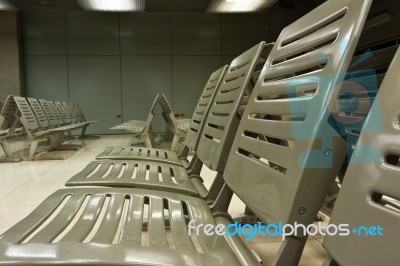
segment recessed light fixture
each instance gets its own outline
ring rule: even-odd
[[[0,10],[16,10],[16,7],[12,5],[9,1],[5,0],[0,0]]]
[[[271,5],[278,0],[213,0],[210,4],[207,10],[209,12],[223,13],[228,12],[255,12],[260,11],[270,5]]]
[[[78,4],[80,5],[82,9],[92,11],[100,11],[121,12],[125,12],[144,11],[145,5],[145,0],[77,0]]]

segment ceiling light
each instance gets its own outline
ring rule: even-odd
[[[102,11],[121,12],[144,11],[145,4],[145,0],[77,0],[78,4],[80,5],[82,9],[92,11]]]
[[[273,3],[277,1],[278,0],[213,0],[210,4],[207,10],[209,12],[215,12],[219,13],[230,12],[251,12],[260,11],[268,6],[272,5]]]
[[[9,1],[5,0],[0,0],[0,10],[16,10],[16,7],[12,5]]]

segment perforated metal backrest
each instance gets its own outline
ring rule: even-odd
[[[14,96],[10,95],[11,96],[8,96],[1,110],[0,119],[0,130],[6,130],[13,126],[13,124],[17,124],[19,122],[15,121],[18,120],[17,114],[18,112],[18,106],[17,106],[15,101],[14,100]]]
[[[82,120],[81,121],[81,122],[85,122],[87,121],[85,116],[80,106],[76,103],[74,103],[75,106],[77,110],[80,115]]]
[[[25,130],[33,132],[37,131],[39,128],[39,124],[37,119],[31,107],[26,99],[22,97],[17,96],[13,96],[14,100],[18,107],[21,118],[20,119],[25,129]]]
[[[400,50],[398,50],[388,70],[362,130],[343,182],[331,216],[330,223],[338,225],[342,223],[349,224],[349,230],[360,229],[345,236],[325,236],[324,245],[327,250],[340,265],[397,265],[400,260],[400,255],[397,244],[400,238],[400,170],[399,166],[400,144],[400,135],[399,120],[400,108],[398,100],[400,96]],[[365,230],[372,226],[376,227],[375,232]],[[381,227],[383,236],[379,235],[377,225]]]
[[[49,124],[53,127],[59,125],[59,124],[56,118],[52,108],[47,100],[41,99],[38,100],[44,112],[47,117]]]
[[[58,126],[60,126],[64,124],[64,121],[57,107],[53,101],[42,100],[40,100],[41,104],[42,102],[47,102],[48,105],[51,109],[53,113],[53,114]],[[42,105],[43,107],[43,104]]]
[[[76,123],[76,118],[73,111],[70,106],[67,102],[62,102],[62,104],[67,112],[68,115],[71,122],[72,123]]]
[[[170,130],[172,130],[174,133],[177,129],[177,120],[176,122],[174,111],[173,113],[172,108],[169,103],[165,95],[163,94],[159,94],[157,100],[157,102],[160,106],[162,111],[162,115],[166,123]]]
[[[168,115],[173,112],[171,107],[165,95],[163,94],[158,94],[157,98],[157,102],[160,106],[162,110],[162,112]]]
[[[81,118],[80,116],[77,112],[75,108],[75,105],[73,103],[69,102],[65,104],[68,104],[69,107],[72,112],[75,119],[75,123],[77,123],[81,122]]]
[[[209,113],[209,108],[213,100],[227,70],[229,66],[225,65],[212,73],[209,78],[205,86],[203,91],[197,104],[190,122],[189,129],[186,136],[185,140],[185,144],[191,151],[196,150],[199,142],[199,137],[202,131],[204,124],[205,119]]]
[[[54,102],[54,103],[56,106],[64,122],[64,124],[70,124],[71,122],[68,114],[66,110],[61,102]]]
[[[252,86],[251,81],[252,75],[259,58],[263,50],[266,46],[265,42],[261,42],[235,58],[231,63],[228,70],[225,75],[216,95],[211,105],[208,117],[205,122],[203,130],[197,150],[197,154],[201,161],[211,169],[217,171],[223,171],[226,163],[226,159],[236,131],[239,121],[238,110],[242,100],[245,90]]]
[[[361,31],[371,0],[329,0],[284,29],[273,48],[255,87],[243,116],[230,153],[224,177],[227,184],[258,217],[267,222],[299,223],[306,224],[312,223],[316,216],[345,156],[345,143],[330,124],[332,117],[330,110],[334,105]]]
[[[76,120],[76,122],[84,122],[84,120],[80,112],[76,106],[76,104],[71,102],[67,103],[69,104],[71,108],[74,113]]]
[[[43,109],[38,100],[39,99],[31,98],[27,98],[27,100],[29,103],[36,117],[40,127],[42,128],[40,129],[48,129],[50,125],[49,121]]]
[[[152,104],[147,117],[146,122],[146,126],[144,130],[144,132],[148,132],[151,126],[151,123],[153,119],[155,112],[155,108],[158,102],[158,99],[160,94],[157,94]]]

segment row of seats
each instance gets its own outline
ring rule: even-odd
[[[154,132],[152,126],[153,119],[155,115],[155,109],[158,104],[161,108],[162,116],[166,125],[163,140],[168,140],[172,132],[173,138],[170,150],[172,151],[176,151],[179,141],[185,137],[188,130],[189,126],[190,119],[176,119],[171,107],[165,95],[163,94],[157,94],[149,111],[146,121],[138,120],[130,120],[122,124],[110,128],[116,130],[123,130],[140,136],[144,143],[146,147],[152,148],[156,145],[155,140]]]
[[[7,98],[1,110],[0,117],[0,128],[3,132],[0,138],[0,143],[6,156],[6,160],[10,161],[24,159],[31,160],[35,158],[36,150],[40,141],[45,140],[49,140],[50,144],[50,150],[59,149],[63,141],[64,134],[67,132],[70,134],[72,130],[81,129],[81,137],[85,135],[87,127],[95,121],[87,121],[79,105],[75,103],[68,102],[50,101],[42,99],[18,97],[9,95]],[[30,145],[29,155],[19,158],[15,158],[8,142],[15,139],[19,139],[24,136]]]
[[[261,261],[256,253],[248,248],[239,236],[189,235],[188,222],[194,220],[196,224],[228,224],[233,221],[227,210],[233,195],[237,195],[255,215],[265,223],[302,224],[307,226],[313,222],[342,167],[346,156],[351,157],[331,219],[332,223],[348,223],[353,228],[362,226],[379,225],[385,228],[385,237],[371,238],[354,234],[347,236],[325,236],[324,247],[329,252],[326,265],[393,265],[400,259],[394,243],[398,237],[399,216],[390,200],[399,196],[397,133],[398,129],[397,86],[399,82],[400,50],[395,56],[383,79],[379,82],[380,88],[378,93],[369,89],[369,75],[364,72],[361,80],[345,74],[359,62],[353,55],[369,11],[372,0],[329,0],[283,30],[275,44],[260,43],[237,57],[230,64],[215,71],[209,78],[191,121],[183,153],[179,155],[174,152],[151,148],[129,147],[109,147],[82,171],[65,184],[74,188],[60,189],[48,198],[26,218],[0,236],[0,260],[5,264],[52,264],[217,265],[259,265]],[[274,260],[273,265],[298,265],[307,237],[299,233],[286,238]],[[204,187],[199,173],[203,164],[218,173],[209,189]],[[374,102],[371,108],[364,106],[362,100],[360,109],[354,110],[354,98],[348,99],[349,94],[357,99],[368,98]],[[360,134],[357,144],[351,140],[351,153],[348,152],[349,135]],[[361,124],[354,123],[358,114],[365,114],[366,118]],[[189,163],[187,156],[189,149],[196,154]],[[147,232],[147,241],[142,241],[144,232]]]

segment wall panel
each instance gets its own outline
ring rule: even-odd
[[[68,65],[70,92],[70,101],[77,102],[82,108],[88,120],[99,120],[88,128],[88,133],[100,134],[101,133],[116,133],[108,128],[122,122],[122,119],[117,118],[117,115],[121,115],[121,91],[120,68],[120,57],[116,56],[70,56]]]
[[[189,118],[192,116],[195,106],[210,75],[221,66],[221,56],[173,56],[173,87],[174,109],[175,113],[185,113],[185,118]]]
[[[27,92],[27,96],[31,97],[40,98],[51,100],[55,100],[68,101],[68,85],[67,56],[25,56],[24,60],[25,62],[25,82],[29,85],[29,89]]]
[[[172,81],[171,72],[172,74],[171,60],[171,56],[124,56],[122,59],[122,95],[123,117],[124,121],[135,119],[146,120],[150,108],[157,93],[164,93],[171,105],[173,100],[172,93]],[[156,131],[164,131],[164,123],[160,114],[155,117],[153,129]]]

